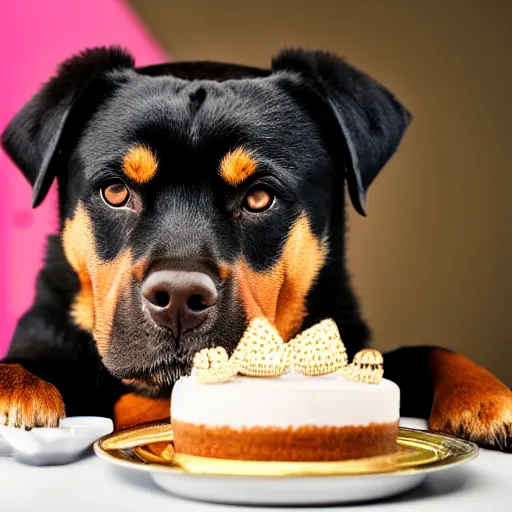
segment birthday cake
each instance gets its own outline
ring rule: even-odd
[[[393,453],[397,446],[400,393],[395,384],[383,378],[382,356],[376,350],[363,350],[348,364],[346,351],[334,322],[328,319],[305,331],[289,342],[284,343],[277,332],[263,319],[256,319],[251,324],[231,357],[221,348],[206,349],[195,355],[193,373],[175,383],[171,400],[171,415],[176,453],[222,459],[268,461],[330,461],[365,458]]]

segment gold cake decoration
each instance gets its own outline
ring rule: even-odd
[[[284,342],[275,328],[264,318],[255,318],[250,323],[232,356],[231,359],[237,367],[239,373],[247,376],[260,377],[276,377],[282,375],[288,370],[289,364],[289,356]]]
[[[374,349],[364,349],[356,353],[351,364],[344,369],[343,374],[348,379],[360,382],[372,384],[377,384],[382,380],[384,371],[383,366],[383,357],[381,353]]]
[[[369,384],[378,384],[383,378],[383,355],[375,349],[364,349],[358,352],[349,365],[346,350],[335,322],[331,318],[325,319],[300,333],[286,344],[277,331],[266,318],[255,318],[250,323],[230,358],[223,347],[207,348],[196,353],[193,360],[193,374],[204,384],[227,382],[238,374],[260,378],[281,376],[290,369],[308,376],[319,376],[341,371],[344,377],[351,380]]]
[[[339,370],[347,365],[347,355],[345,347],[342,341],[337,327],[332,319],[326,319],[305,330],[289,342],[287,346],[290,356],[291,365],[294,370],[308,376],[317,376],[332,373]]]
[[[193,360],[193,375],[197,376],[200,382],[206,384],[226,382],[230,380],[237,373],[238,369],[229,358],[226,350],[222,347],[216,347],[214,348],[206,348],[196,353]]]

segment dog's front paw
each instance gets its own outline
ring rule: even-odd
[[[429,421],[429,426],[431,430],[449,434],[472,441],[482,447],[509,452],[512,452],[512,391],[486,370],[476,365],[472,365],[463,372],[446,373],[435,388],[433,405]]]
[[[0,424],[3,425],[29,429],[35,427],[57,427],[61,418],[65,417],[65,410],[63,400],[58,390],[51,384],[37,377],[17,364],[0,364]]]

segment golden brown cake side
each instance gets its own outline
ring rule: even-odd
[[[281,461],[330,461],[365,458],[393,453],[397,448],[398,421],[389,423],[372,423],[366,426],[323,427],[317,426],[305,426],[284,428],[257,426],[245,427],[238,429],[225,426],[213,426],[199,425],[176,420],[172,422],[174,432],[176,452],[196,456],[238,460]]]

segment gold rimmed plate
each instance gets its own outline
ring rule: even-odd
[[[156,422],[109,435],[98,441],[94,447],[95,453],[101,458],[113,464],[148,472],[157,485],[173,494],[192,499],[221,503],[264,505],[293,505],[302,504],[315,505],[374,500],[395,495],[409,490],[421,483],[428,473],[452,467],[475,458],[479,449],[472,443],[449,436],[400,427],[396,454],[372,458],[337,462],[278,462],[238,461],[197,457],[174,453],[172,449],[172,430],[169,423]]]

